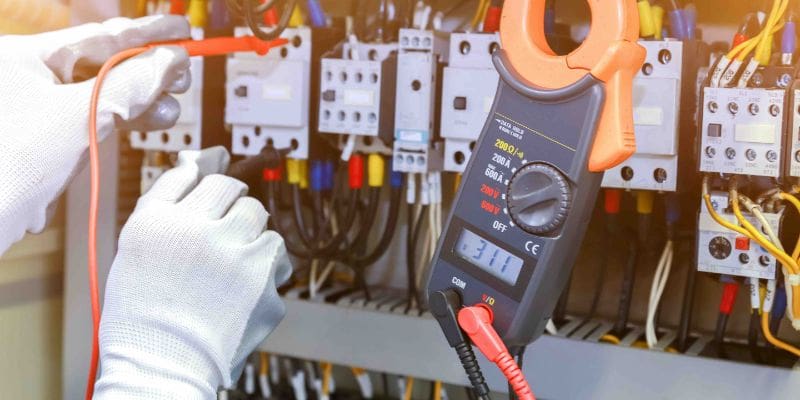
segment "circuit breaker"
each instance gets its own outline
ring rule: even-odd
[[[634,81],[633,92],[634,121],[637,150],[635,154],[620,165],[607,171],[604,176],[602,187],[643,190],[650,190],[674,192],[677,187],[681,83],[683,68],[683,41],[641,41],[640,44],[647,50],[647,57],[644,65]]]
[[[699,271],[727,275],[765,279],[775,279],[777,260],[757,243],[748,238],[726,228],[714,221],[705,206],[701,205],[698,223],[697,250],[697,267]],[[728,209],[729,197],[726,192],[711,192],[711,202],[714,209],[721,217],[738,226],[736,216]],[[783,212],[776,213],[764,212],[764,216],[774,231],[779,233]],[[754,226],[761,227],[760,222],[750,214],[745,214],[745,218]]]
[[[393,151],[394,157],[393,167],[395,171],[410,173],[423,173],[435,170],[441,170],[442,158],[441,149],[434,148],[435,133],[434,128],[437,106],[436,100],[439,89],[438,85],[439,67],[440,63],[446,61],[447,42],[431,30],[400,29],[399,38],[399,52],[397,58],[396,96]]]
[[[781,89],[764,89],[707,87],[703,89],[702,120],[700,133],[699,162],[701,172],[758,176],[779,178],[781,171],[782,145],[785,91]]]
[[[232,126],[232,148],[235,155],[256,155],[267,143],[279,148],[290,148],[289,158],[306,159],[309,154],[309,138],[316,115],[310,110],[317,92],[311,88],[318,82],[315,67],[315,55],[331,38],[310,28],[287,28],[281,36],[289,40],[289,44],[262,57],[251,53],[242,53],[231,56],[227,62],[226,104],[225,121]],[[236,36],[251,34],[249,28],[236,28]]]
[[[397,54],[397,44],[347,43],[338,51],[327,55],[322,59],[319,104],[319,132],[325,133],[366,136],[379,138],[389,146],[392,142],[395,107],[395,83]]]
[[[180,105],[180,115],[175,125],[171,128],[162,131],[140,132],[130,132],[130,145],[136,149],[172,152],[178,152],[182,150],[201,150],[202,142],[203,90],[203,71],[204,61],[202,57],[190,57],[191,86],[185,93],[173,95]],[[200,40],[205,36],[202,28],[192,28],[191,33],[193,39]]]
[[[499,35],[495,33],[453,33],[450,38],[449,63],[443,70],[442,84],[440,134],[444,141],[444,171],[463,173],[468,162],[475,144],[488,117],[497,89],[499,76],[493,65],[491,54],[499,45]]]

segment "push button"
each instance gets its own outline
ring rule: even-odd
[[[246,98],[248,95],[248,90],[247,86],[239,86],[234,89],[234,93],[236,97]]]
[[[737,237],[735,241],[735,246],[736,250],[743,251],[749,251],[750,249],[750,239],[746,237]]]
[[[459,97],[455,97],[453,102],[453,106],[455,110],[466,110],[467,106],[467,98],[462,96],[457,96]]]
[[[721,124],[720,124],[713,123],[708,125],[707,132],[707,136],[710,137],[721,137],[722,135],[722,128]]]
[[[327,90],[322,93],[322,99],[327,102],[334,102],[336,99],[336,92],[333,90]]]

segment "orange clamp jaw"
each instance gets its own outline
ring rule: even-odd
[[[548,45],[544,32],[545,0],[506,0],[504,4],[500,33],[502,45],[513,68],[532,85],[547,89],[557,89],[572,85],[588,74],[605,83],[606,98],[598,124],[597,131],[588,166],[591,172],[602,172],[624,162],[635,150],[635,141],[633,125],[632,86],[634,77],[641,67],[645,58],[645,49],[636,43],[639,35],[639,23],[637,6],[635,0],[587,0],[592,14],[591,29],[584,43],[570,54],[563,56],[556,55]]]
[[[270,41],[264,41],[252,36],[244,36],[242,37],[223,37],[200,40],[184,40],[169,42],[154,43],[147,47],[167,45],[175,45],[184,47],[190,56],[217,56],[240,52],[254,52],[260,55],[266,55],[271,49],[288,44],[288,39],[281,38]]]

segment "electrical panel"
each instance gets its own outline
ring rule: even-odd
[[[319,132],[327,133],[378,137],[388,145],[392,142],[395,106],[395,84],[397,57],[397,44],[388,44],[352,43],[347,42],[341,47],[340,54],[332,54],[322,59],[319,108]]]
[[[308,28],[287,28],[281,36],[289,40],[289,44],[264,56],[248,53],[239,53],[228,58],[227,69],[225,122],[232,126],[232,153],[242,155],[256,155],[270,142],[277,148],[291,148],[290,158],[304,159],[308,157],[309,145],[312,54],[312,30]],[[236,36],[250,35],[249,28],[236,28]]]
[[[415,173],[423,173],[434,170],[441,170],[441,150],[433,147],[435,138],[434,121],[436,116],[439,69],[440,63],[446,61],[447,41],[431,30],[399,29],[399,52],[397,58],[396,97],[394,130],[393,169],[398,172]]]
[[[171,128],[162,131],[140,132],[130,132],[130,145],[136,149],[175,152],[183,150],[201,150],[202,142],[203,90],[203,70],[204,62],[202,57],[190,57],[191,86],[185,93],[172,95],[180,105],[180,115],[175,125]],[[193,39],[198,40],[203,39],[204,31],[200,28],[192,28],[191,33]]]
[[[489,115],[498,85],[499,76],[493,65],[492,52],[499,47],[499,35],[495,33],[453,33],[450,37],[449,64],[443,70],[442,85],[440,131],[441,136],[444,140],[444,171],[463,173],[465,169],[475,144]]]
[[[607,171],[604,176],[602,186],[608,188],[651,190],[673,192],[677,190],[680,106],[683,65],[683,42],[672,40],[668,41],[639,41],[647,52],[645,64],[635,79],[633,87],[633,105],[637,152],[620,165]]]
[[[700,133],[699,162],[701,172],[757,176],[779,178],[781,171],[781,165],[785,91],[781,89],[763,89],[707,87],[703,89],[702,120]]]
[[[698,224],[697,251],[697,267],[699,271],[726,275],[765,279],[775,279],[777,261],[769,252],[754,241],[722,226],[713,219],[703,204],[700,209]],[[736,216],[728,210],[729,196],[724,192],[711,192],[711,202],[714,209],[720,216],[734,225],[739,225]],[[764,216],[769,223],[774,232],[780,232],[782,213],[772,213],[764,212]],[[760,223],[753,215],[745,214],[746,219],[754,226],[761,227]]]

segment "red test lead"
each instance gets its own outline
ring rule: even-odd
[[[462,308],[458,314],[458,323],[461,328],[478,348],[484,356],[497,365],[506,378],[520,400],[536,400],[531,389],[517,363],[511,355],[504,343],[492,326],[493,315],[491,309],[484,305]]]

